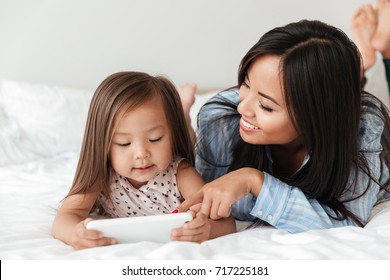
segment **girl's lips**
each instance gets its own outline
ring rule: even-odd
[[[241,117],[240,124],[240,128],[246,132],[254,132],[260,130],[260,128],[246,121],[242,118]]]
[[[147,172],[152,169],[154,165],[147,165],[149,166],[139,167],[134,167],[133,170],[136,171],[143,172]]]

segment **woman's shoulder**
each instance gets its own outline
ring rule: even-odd
[[[218,93],[212,98],[210,99],[214,99],[231,103],[238,104],[239,102],[239,88],[235,87],[234,87],[221,91]]]
[[[204,123],[208,123],[218,121],[218,122],[223,121],[229,120],[233,117],[238,115],[237,108],[240,101],[239,93],[237,88],[233,88],[222,91],[218,93],[212,97],[200,108],[198,116],[198,122]]]
[[[383,101],[382,102],[379,98],[372,94],[368,92],[363,91],[362,96],[362,107],[366,109],[372,108],[370,109],[379,108],[382,106],[386,106]]]
[[[237,107],[240,101],[239,96],[239,92],[238,88],[232,88],[227,90],[219,92],[208,100],[201,108],[198,114],[197,121],[197,130],[203,130],[207,131],[207,135],[211,129],[214,135],[217,131],[224,131],[223,127],[229,127],[228,131],[232,131],[236,128],[235,124],[238,125],[238,121],[240,116],[237,111]]]
[[[216,115],[220,115],[222,113],[228,113],[232,114],[237,113],[236,109],[240,101],[239,96],[239,92],[238,88],[231,88],[220,92],[216,94],[212,97],[204,104],[200,110],[200,115],[204,117]]]
[[[384,130],[388,129],[390,125],[389,120],[388,110],[386,106],[376,97],[368,93],[364,93],[362,96],[362,104],[360,120],[359,138],[360,146],[361,148],[365,147],[366,148],[373,146],[374,142],[378,146],[383,135]]]
[[[383,102],[373,95],[368,93],[364,92],[362,96],[361,119],[362,125],[366,124],[379,125],[383,126],[385,122],[389,115],[389,112],[386,106]]]

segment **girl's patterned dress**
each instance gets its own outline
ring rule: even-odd
[[[167,214],[172,212],[183,200],[177,186],[176,175],[178,165],[184,159],[174,159],[169,165],[167,169],[157,174],[156,177],[149,181],[138,189],[134,188],[126,178],[119,175],[114,171],[112,177],[110,187],[111,191],[110,195],[111,199],[108,198],[101,193],[99,196],[99,203],[104,213],[104,216],[111,217],[147,216],[148,215]]]

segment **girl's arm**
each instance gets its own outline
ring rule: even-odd
[[[76,249],[114,244],[117,242],[114,239],[105,237],[104,238],[100,232],[93,230],[86,230],[86,224],[92,219],[87,218],[90,211],[98,196],[99,192],[93,192],[85,194],[78,194],[72,195],[66,198],[58,211],[53,223],[52,232],[53,237],[62,241],[72,246]]]
[[[205,215],[199,211],[200,204],[190,208],[190,212],[194,215],[194,220],[187,223],[181,228],[174,230],[172,236],[174,240],[203,242],[203,241],[231,233],[236,232],[235,222],[231,215],[223,219],[216,221],[210,219]],[[203,179],[195,169],[185,161],[182,161],[179,166],[177,172],[177,182],[179,191],[185,199],[200,190],[204,183]]]

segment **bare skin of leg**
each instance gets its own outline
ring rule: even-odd
[[[190,110],[195,101],[195,96],[197,88],[197,85],[194,83],[187,83],[177,87],[177,90],[179,94],[182,104],[184,113],[188,127],[190,134],[192,142],[195,143],[195,133],[191,123]]]
[[[365,4],[358,9],[353,16],[351,20],[351,27],[353,39],[359,50],[362,56],[363,64],[363,73],[375,64],[376,60],[376,51],[371,42],[374,36],[375,32],[377,28],[377,15],[376,11],[371,4]]]
[[[373,47],[381,53],[384,58],[390,58],[390,0],[377,0],[377,9],[378,25],[375,33],[372,39],[372,43]]]

